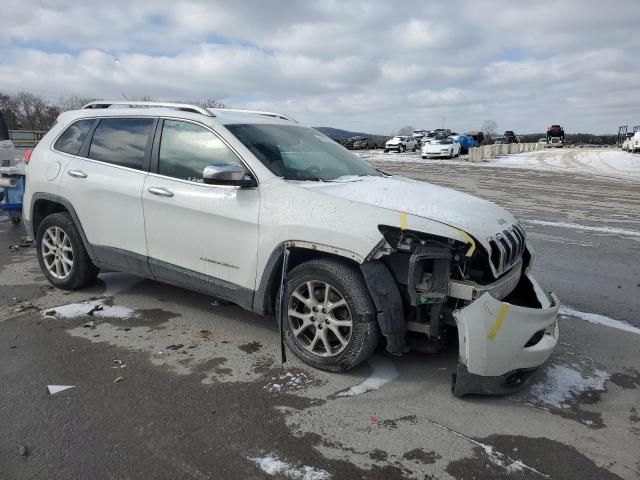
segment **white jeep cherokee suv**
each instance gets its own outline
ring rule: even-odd
[[[144,102],[93,102],[80,111],[64,112],[32,153],[27,169],[24,216],[28,232],[35,234],[38,261],[49,282],[62,289],[76,289],[93,282],[100,269],[120,270],[226,299],[252,311],[278,317],[286,345],[307,364],[330,371],[346,371],[368,358],[383,337],[388,351],[399,356],[406,352],[406,331],[432,342],[458,335],[459,359],[452,393],[506,393],[519,386],[529,373],[547,359],[558,341],[558,298],[543,291],[529,273],[532,258],[523,229],[512,215],[492,203],[456,191],[380,172],[322,134],[277,113],[208,109],[182,104],[155,104]]]

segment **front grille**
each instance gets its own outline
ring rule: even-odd
[[[490,255],[490,260],[495,276],[499,277],[513,267],[523,255],[526,245],[526,235],[523,229],[518,225],[514,225],[503,231],[488,239],[488,242],[491,248]]]

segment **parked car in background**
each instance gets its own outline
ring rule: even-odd
[[[307,365],[333,372],[347,371],[368,359],[384,336],[387,351],[398,356],[407,352],[406,333],[410,331],[434,342],[458,338],[458,362],[452,388],[455,397],[475,393],[511,393],[549,357],[558,343],[558,298],[542,289],[530,274],[532,256],[524,229],[513,215],[495,204],[458,191],[381,172],[320,133],[276,112],[207,109],[197,105],[100,101],[60,115],[51,130],[35,148],[27,165],[24,216],[26,231],[35,238],[38,263],[49,283],[69,291],[94,283],[100,269],[122,271],[225,299],[253,312],[278,318],[284,344]]]
[[[469,131],[464,133],[475,140],[478,146],[480,145],[484,145],[485,143],[485,137],[483,132],[481,131]]]
[[[421,153],[421,157],[424,159],[438,157],[451,158],[459,156],[461,147],[459,143],[452,138],[444,138],[440,139],[434,139],[422,146]]]
[[[377,146],[376,142],[372,139],[367,137],[359,137],[358,139],[353,142],[353,149],[372,149],[377,147]]]
[[[625,140],[622,142],[621,147],[623,151],[630,151],[631,149],[631,140],[633,137],[634,133],[632,132],[627,132]]]
[[[421,129],[415,129],[412,135],[415,138],[419,145],[420,145],[427,134],[427,130]]]
[[[466,135],[453,135],[449,138],[453,138],[460,146],[460,154],[467,154],[470,148],[478,147],[478,143],[471,137]]]
[[[14,166],[14,163],[16,155],[16,151],[13,143],[9,135],[8,126],[1,111],[0,112],[0,167],[7,167]]]
[[[505,131],[503,136],[506,140],[506,143],[509,144],[514,143],[518,143],[518,139],[515,134],[514,131]]]
[[[506,137],[499,137],[495,139],[494,144],[508,144],[509,142]]]
[[[628,146],[628,150],[633,153],[640,151],[640,131],[636,131],[633,135],[629,140]]]
[[[387,152],[393,150],[400,152],[404,152],[410,150],[415,152],[418,147],[416,139],[412,136],[395,136],[386,142],[384,151]]]
[[[547,142],[547,138],[545,137],[541,138],[536,142],[539,144],[546,146]]]

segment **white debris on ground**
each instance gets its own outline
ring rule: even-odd
[[[640,328],[634,326],[624,321],[611,318],[603,315],[579,311],[567,306],[562,306],[559,311],[560,315],[576,317],[587,321],[591,323],[602,325],[631,333],[640,334]]]
[[[383,386],[399,377],[399,373],[393,361],[385,357],[378,355],[374,355],[367,361],[371,368],[371,372],[368,378],[361,383],[341,392],[337,393],[338,397],[356,396],[371,391],[380,389]]]
[[[313,467],[307,466],[294,466],[278,458],[277,456],[271,454],[263,457],[253,458],[248,459],[254,461],[262,471],[272,476],[278,475],[297,480],[327,480],[332,477],[327,471]]]
[[[640,231],[634,230],[622,229],[610,227],[597,227],[565,222],[557,222],[537,220],[524,220],[524,223],[536,225],[547,226],[580,230],[598,233],[602,233],[614,235],[618,235],[640,237]]]
[[[47,317],[56,316],[66,318],[76,318],[88,315],[101,318],[133,318],[137,316],[136,310],[123,306],[118,306],[108,305],[102,300],[69,304],[56,307],[44,311],[42,316]]]
[[[287,372],[287,373],[272,377],[269,383],[263,387],[263,388],[272,393],[291,391],[298,391],[312,384],[313,383],[313,379],[303,372],[291,373],[293,372]]]
[[[469,162],[461,159],[443,160],[422,159],[419,152],[415,153],[385,153],[381,151],[359,151],[355,153],[366,161],[393,162],[407,162],[431,164],[454,164],[481,167],[496,167],[579,173],[636,180],[640,180],[640,156],[614,148],[583,149],[572,148],[550,149],[500,156],[496,158],[479,162]]]
[[[70,389],[75,388],[75,386],[67,385],[47,385],[47,389],[49,394],[51,395]]]
[[[545,379],[531,386],[529,393],[532,403],[545,406],[550,406],[562,409],[570,407],[573,400],[582,393],[588,391],[604,391],[606,383],[611,376],[605,371],[596,369],[590,374],[584,374],[577,370],[568,366],[558,365],[552,365],[545,368]]]

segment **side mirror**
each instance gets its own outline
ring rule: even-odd
[[[212,165],[205,167],[203,174],[203,180],[204,184],[248,187],[258,186],[255,180],[245,169],[245,168],[237,163],[226,163],[228,164]]]

